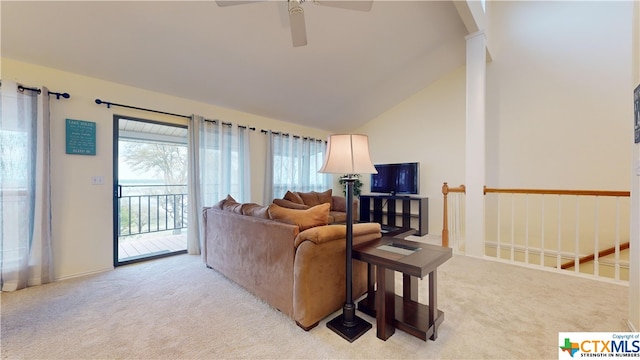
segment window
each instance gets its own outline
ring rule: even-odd
[[[331,187],[331,177],[326,174],[320,174],[318,171],[322,165],[326,151],[326,144],[324,141],[315,139],[295,136],[288,136],[280,134],[273,134],[273,194],[276,198],[283,197],[288,190],[305,192],[314,191],[324,191]]]

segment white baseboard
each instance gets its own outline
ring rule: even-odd
[[[114,270],[114,266],[110,267],[93,271],[75,274],[62,277],[54,279],[54,281],[62,281],[75,278],[83,277],[85,276],[97,274]]]

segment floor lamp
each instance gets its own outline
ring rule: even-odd
[[[347,174],[345,180],[346,188],[346,298],[342,314],[327,323],[326,326],[350,342],[354,341],[373,326],[367,321],[355,315],[355,306],[352,293],[352,255],[353,233],[353,185],[356,178],[352,175],[378,173],[371,161],[368,144],[368,139],[366,135],[339,134],[328,136],[327,153],[322,167],[318,172],[327,173]]]

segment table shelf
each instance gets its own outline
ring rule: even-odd
[[[406,332],[425,341],[433,335],[434,331],[444,320],[444,312],[438,309],[436,318],[434,324],[429,327],[429,305],[423,304],[395,295],[395,312],[393,324],[398,329]],[[375,295],[371,296],[368,295],[358,303],[358,310],[372,317],[376,317]]]

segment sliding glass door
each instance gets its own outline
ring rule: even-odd
[[[117,266],[139,261],[182,253],[186,253],[187,239],[186,235],[188,218],[187,209],[188,194],[187,181],[187,126],[163,123],[155,121],[118,116],[114,116],[114,265]]]

